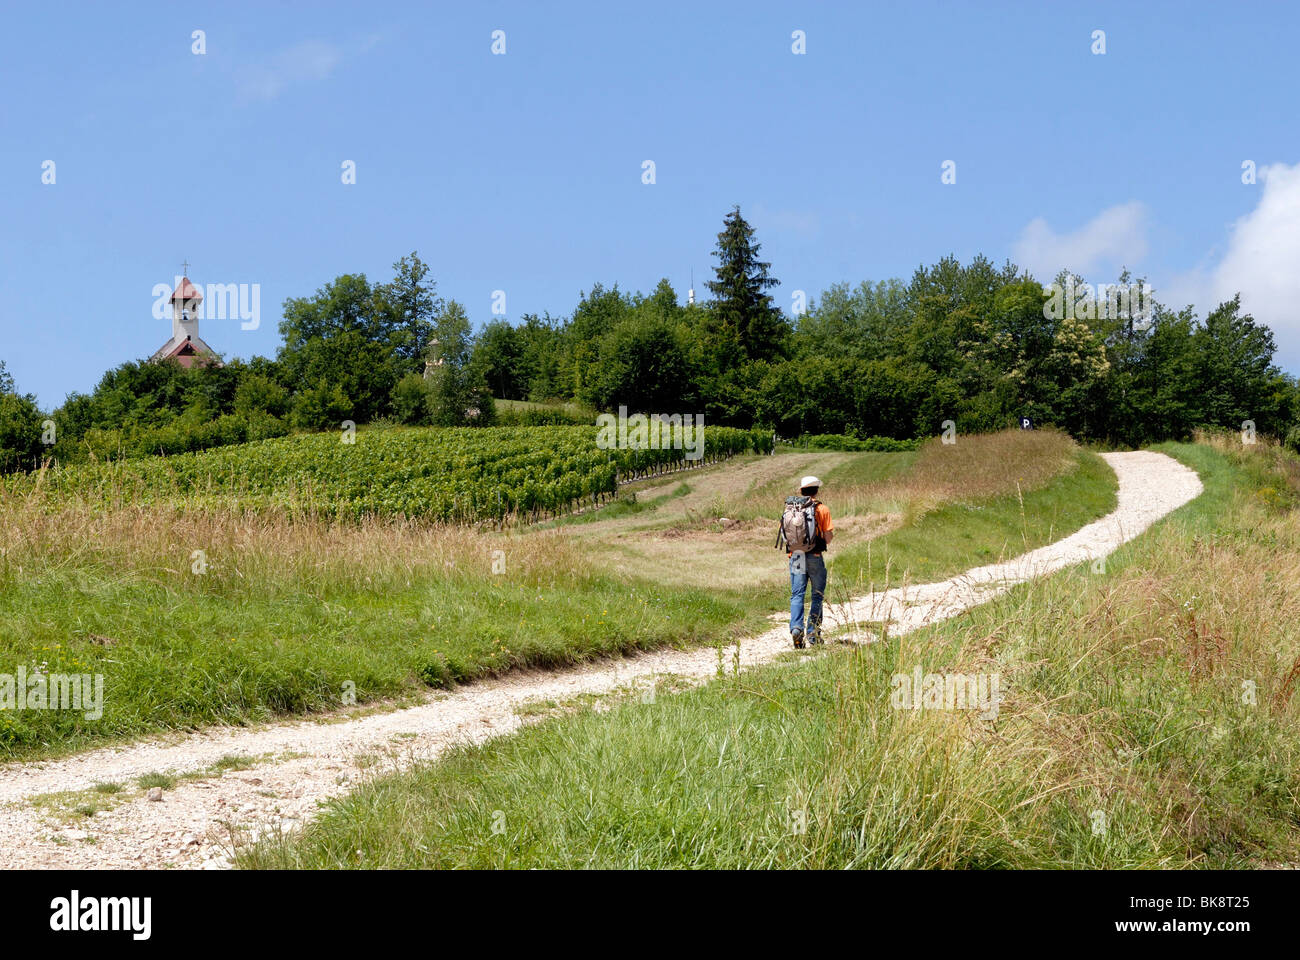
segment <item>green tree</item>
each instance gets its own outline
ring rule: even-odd
[[[350,331],[371,342],[386,342],[394,322],[393,316],[382,296],[377,296],[364,274],[344,274],[322,286],[313,297],[287,298],[283,306],[283,318],[278,327],[284,341],[281,350],[282,356],[290,359],[311,340],[326,339]]]
[[[34,396],[18,394],[13,378],[8,374],[4,362],[0,360],[0,474],[38,466],[43,452],[42,437],[42,415],[36,404]]]
[[[241,380],[234,393],[233,406],[235,412],[246,415],[256,412],[264,412],[277,417],[282,416],[287,410],[290,395],[285,388],[266,375],[250,373]]]
[[[433,396],[430,380],[419,374],[412,373],[407,375],[397,382],[392,392],[392,416],[400,423],[407,425],[425,425],[429,423],[433,412]]]
[[[565,349],[558,365],[558,374],[567,386],[566,395],[571,398],[585,396],[588,373],[597,362],[599,340],[612,330],[632,309],[630,298],[620,292],[616,284],[608,290],[596,282],[589,294],[580,293],[580,299],[565,332]]]
[[[379,297],[386,302],[392,313],[389,323],[388,338],[399,366],[411,372],[423,372],[418,369],[429,352],[434,333],[436,317],[441,313],[445,305],[436,293],[437,283],[429,278],[429,268],[415,251],[408,256],[403,256],[393,265],[396,275],[392,281],[378,289]]]
[[[535,314],[525,314],[517,331],[521,352],[519,363],[519,377],[526,385],[525,398],[534,401],[545,401],[562,397],[562,379],[560,367],[562,358],[563,332],[560,325],[547,314],[539,317]]]
[[[846,283],[837,283],[823,293],[820,300],[809,304],[809,310],[798,319],[794,346],[800,355],[809,354],[832,357],[846,355],[866,360],[878,359],[899,351],[899,341],[911,323],[911,303],[906,285],[896,279],[874,284],[863,282],[854,290]]]
[[[527,399],[529,388],[526,373],[523,367],[523,346],[521,338],[514,327],[505,319],[496,319],[487,324],[480,333],[475,348],[475,360],[494,396],[504,399],[518,400]]]
[[[303,429],[339,429],[344,422],[350,420],[356,422],[353,412],[354,406],[351,400],[337,383],[332,383],[322,378],[296,393],[290,415],[293,425]]]
[[[467,313],[462,305],[453,300],[447,303],[437,318],[429,359],[431,363],[427,377],[429,384],[429,421],[436,425],[449,426],[473,424],[486,425],[494,419],[495,410],[490,390],[481,367],[473,364],[473,342]]]
[[[844,386],[857,380],[859,361],[813,354],[796,360],[782,361],[770,366],[762,379],[756,395],[758,407],[756,421],[762,426],[775,428],[780,435],[790,437],[806,434],[853,432],[856,427],[854,395]]]
[[[347,418],[360,424],[388,412],[391,391],[399,378],[400,365],[393,348],[394,314],[381,291],[377,292],[362,275],[343,275],[318,290],[314,297],[286,299],[280,330],[285,339],[278,358],[290,384],[309,384],[314,396],[300,405],[295,401],[295,422],[300,424],[319,419],[314,411],[333,409],[338,395],[342,395]],[[322,382],[338,389],[328,391],[328,403],[319,392]]]
[[[741,214],[738,205],[724,219],[724,228],[717,236],[715,278],[707,284],[714,297],[711,306],[720,348],[724,350],[733,345],[747,358],[754,360],[770,360],[785,355],[790,331],[789,324],[766,291],[780,282],[768,274],[770,263],[759,261],[761,245],[754,238],[754,230]]]
[[[1240,296],[1236,295],[1210,312],[1193,337],[1196,376],[1202,401],[1201,415],[1206,424],[1239,429],[1244,421],[1253,420],[1260,431],[1278,433],[1286,431],[1285,412],[1277,408],[1273,393],[1273,383],[1279,372],[1272,362],[1276,346],[1271,331],[1255,322],[1252,316],[1240,313]]]
[[[695,386],[688,350],[680,338],[677,323],[662,310],[663,302],[648,301],[641,304],[598,341],[596,359],[578,396],[580,401],[599,410],[612,410],[623,404],[634,412],[657,413],[685,412],[696,405]]]

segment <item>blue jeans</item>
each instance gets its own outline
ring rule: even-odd
[[[791,598],[790,609],[791,613],[790,626],[791,633],[805,629],[804,611],[806,591],[811,584],[811,601],[808,612],[807,631],[819,632],[822,616],[822,608],[827,579],[827,572],[823,557],[819,554],[796,554],[790,557]]]

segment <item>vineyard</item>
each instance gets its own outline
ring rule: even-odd
[[[680,449],[600,449],[594,425],[482,428],[399,428],[364,430],[354,434],[322,433],[267,440],[185,454],[61,468],[0,480],[5,495],[73,496],[95,503],[213,505],[354,520],[369,516],[399,517],[442,522],[468,522],[542,519],[608,500],[620,483],[675,469],[718,461],[746,452],[771,452],[770,432],[704,426],[702,457],[688,461],[689,441]]]

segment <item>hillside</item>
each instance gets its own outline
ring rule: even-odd
[[[398,502],[409,494],[390,475],[425,469],[411,460],[376,455],[423,445],[426,463],[443,463],[430,442],[492,436],[489,431],[358,433],[355,448],[307,437],[61,472],[0,503],[0,641],[9,659],[32,667],[104,674],[108,709],[95,722],[66,711],[0,713],[0,750],[9,756],[56,754],[101,740],[210,723],[239,723],[399,698],[518,668],[555,666],[664,645],[716,643],[752,626],[781,604],[782,560],[772,549],[771,519],[792,476],[815,465],[839,486],[837,512],[850,536],[836,556],[836,591],[954,572],[971,556],[994,558],[1049,541],[1111,509],[1114,481],[1102,463],[1059,433],[1012,433],[909,453],[752,455],[630,485],[620,499],[566,523],[495,530],[373,515],[339,521],[334,503],[285,483],[285,509],[249,510],[243,501],[270,479],[312,470],[317,477],[355,477]],[[956,498],[948,468],[953,456],[988,462],[982,482]],[[584,428],[519,428],[525,437],[586,436]],[[370,473],[351,468],[373,452]]]

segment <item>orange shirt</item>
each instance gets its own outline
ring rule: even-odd
[[[830,512],[827,506],[822,503],[818,503],[815,509],[815,519],[818,532],[824,535],[827,532],[834,530],[833,523]]]

